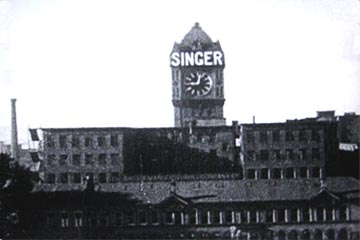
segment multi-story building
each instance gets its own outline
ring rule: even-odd
[[[32,193],[12,199],[10,203],[18,208],[23,220],[18,226],[17,238],[113,238],[126,239],[153,238],[198,238],[267,239],[328,239],[359,239],[360,210],[359,205],[359,181],[351,177],[327,177],[327,165],[338,151],[337,120],[325,112],[321,112],[317,118],[288,121],[283,123],[251,124],[238,124],[235,120],[231,126],[226,126],[222,108],[225,100],[223,92],[224,81],[223,74],[225,60],[219,42],[214,42],[196,23],[180,44],[176,43],[170,56],[175,122],[175,128],[152,128],[146,129],[124,128],[77,128],[59,129],[51,128],[41,129],[41,137],[33,130],[34,140],[40,139],[39,153],[42,165],[43,182],[36,185]],[[27,197],[25,204],[20,200]]]

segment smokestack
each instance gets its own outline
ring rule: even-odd
[[[16,161],[18,157],[18,142],[17,129],[16,110],[16,99],[11,99],[11,154],[12,158]]]

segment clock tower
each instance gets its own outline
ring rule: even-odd
[[[170,55],[170,64],[172,72],[172,100],[174,107],[175,123],[175,127],[186,127],[194,123],[198,126],[223,126],[227,124],[223,116],[224,92],[223,70],[225,66],[224,55],[220,45],[219,41],[213,42],[210,38],[201,28],[197,22],[192,29],[188,32],[180,43],[175,43],[172,51]]]

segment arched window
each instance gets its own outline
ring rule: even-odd
[[[346,229],[345,228],[341,228],[343,229],[340,229],[338,239],[341,240],[347,240],[348,238],[348,234]]]
[[[299,239],[298,236],[298,232],[295,230],[291,230],[288,235],[288,240],[298,240]]]
[[[310,240],[310,231],[308,229],[304,229],[301,233],[301,240]]]
[[[326,231],[327,240],[335,240],[335,231],[332,229],[330,229]]]

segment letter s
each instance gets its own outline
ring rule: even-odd
[[[171,54],[171,66],[176,67],[180,65],[179,53],[177,52],[175,52]]]

